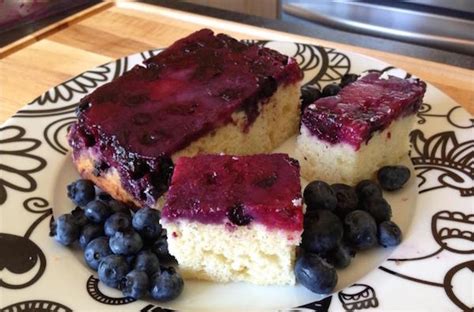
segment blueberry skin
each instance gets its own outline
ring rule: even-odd
[[[176,298],[181,294],[184,287],[184,282],[180,275],[171,267],[162,269],[161,273],[157,273],[152,277],[151,290],[151,295],[153,299],[163,302],[172,300]]]
[[[356,192],[354,188],[348,185],[340,183],[331,185],[331,186],[335,193],[337,201],[336,207],[334,211],[336,215],[337,215],[343,220],[346,215],[351,212],[358,208],[358,197]]]
[[[112,254],[112,252],[109,247],[109,241],[108,237],[103,236],[96,238],[89,242],[86,247],[84,251],[84,257],[85,261],[90,268],[97,271],[100,261],[105,257]]]
[[[79,239],[79,243],[82,249],[85,249],[89,243],[90,242],[94,239],[99,237],[104,236],[104,232],[102,224],[89,223],[82,228],[81,233]]]
[[[74,182],[73,182],[67,186],[67,196],[72,200],[74,204],[82,207],[86,205],[95,198],[95,191],[94,184],[90,180],[80,179]]]
[[[378,224],[384,221],[390,221],[392,214],[392,210],[390,204],[382,197],[374,197],[376,198],[371,198],[364,201],[360,204],[360,208],[369,213],[373,217],[377,224]]]
[[[130,215],[122,212],[118,212],[113,214],[109,217],[107,219],[105,222],[104,227],[105,234],[110,237],[114,235],[117,231],[124,232],[131,229],[131,223],[132,223]]]
[[[113,253],[117,255],[132,255],[138,253],[142,249],[143,245],[143,241],[141,237],[136,231],[130,230],[131,231],[122,232],[118,231],[110,238],[109,242],[109,246]]]
[[[356,185],[355,189],[359,199],[359,202],[372,198],[377,197],[382,197],[383,193],[381,187],[375,182],[371,180],[362,180]]]
[[[325,97],[334,96],[338,94],[340,92],[341,88],[339,85],[335,84],[329,84],[324,87],[322,91],[322,97]]]
[[[306,107],[313,103],[318,99],[321,98],[321,92],[317,89],[315,87],[309,86],[304,86],[302,87],[301,88],[301,98],[300,96],[301,102],[301,112],[303,112]]]
[[[344,234],[347,241],[349,245],[357,250],[363,250],[368,249],[376,245],[377,241],[377,226],[374,220],[370,214],[361,210],[357,210],[350,213],[345,217],[344,222]]]
[[[148,295],[149,283],[149,279],[147,274],[143,271],[131,270],[125,277],[121,282],[120,287],[125,297],[131,297],[135,299],[139,299],[143,298]]]
[[[305,287],[315,293],[322,294],[328,294],[333,291],[337,283],[338,279],[336,269],[319,256],[315,254],[307,253],[303,253],[297,258],[295,266],[295,273],[297,281]]]
[[[87,218],[91,221],[95,223],[100,223],[105,222],[105,221],[112,213],[112,209],[103,202],[99,200],[93,200],[86,205],[85,210],[85,214]]]
[[[126,214],[131,217],[131,213],[130,206],[124,203],[114,199],[112,199],[107,202],[107,205],[111,208],[114,213],[120,212]]]
[[[318,209],[323,209],[331,211],[335,210],[337,204],[337,200],[336,195],[334,191],[330,186],[330,185],[322,181],[313,181],[305,187],[303,194],[304,200],[307,206],[307,211],[314,211]]]
[[[70,214],[63,214],[57,218],[54,222],[54,227],[52,233],[56,241],[63,245],[68,246],[75,242],[79,238],[80,232],[80,227],[77,223],[75,218]]]
[[[143,250],[139,252],[134,261],[134,269],[139,271],[143,271],[150,276],[160,271],[160,265],[159,260],[156,254],[149,250]]]
[[[85,215],[85,213],[83,209],[81,207],[77,206],[76,207],[76,208],[71,211],[71,215],[75,218],[75,221],[79,226],[81,228],[87,224],[89,223],[89,221]]]
[[[160,262],[164,262],[165,263],[169,262],[176,261],[174,257],[170,254],[168,249],[167,236],[163,236],[159,238],[150,246],[150,251],[152,251],[158,258]]]
[[[304,230],[302,236],[302,246],[305,251],[316,253],[323,253],[337,247],[343,236],[343,226],[339,218],[334,214],[326,210],[319,210],[305,215],[304,224]]]
[[[341,269],[345,268],[349,266],[352,260],[352,259],[355,255],[355,251],[350,247],[344,244],[340,244],[326,254],[325,258],[328,262],[334,266],[339,269]]]
[[[391,221],[385,221],[381,223],[380,223],[378,227],[378,241],[381,246],[386,247],[391,247],[399,245],[402,239],[402,234],[400,229],[397,224]]]
[[[410,171],[407,167],[398,165],[400,166],[386,166],[381,168],[377,173],[377,177],[381,187],[385,190],[390,191],[394,191],[402,188],[405,183],[409,180],[410,176]]]
[[[161,234],[162,228],[159,222],[160,220],[160,211],[146,207],[145,207],[138,210],[134,215],[132,221],[133,228],[146,240],[154,240],[158,238]]]
[[[117,288],[119,287],[121,281],[125,278],[126,274],[130,271],[130,267],[125,258],[122,256],[112,254],[105,257],[100,261],[98,269],[98,274],[99,280],[105,284],[110,287]]]
[[[339,84],[341,88],[343,88],[351,83],[356,81],[359,77],[359,75],[355,74],[345,74],[341,79],[341,80],[340,84]]]

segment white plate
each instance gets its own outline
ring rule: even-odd
[[[358,254],[349,268],[338,271],[339,281],[335,294],[326,298],[312,293],[300,286],[290,287],[261,287],[242,283],[220,284],[186,280],[185,290],[178,300],[165,304],[152,301],[134,301],[99,283],[94,272],[87,268],[79,251],[62,247],[48,236],[50,215],[68,212],[73,206],[66,197],[65,186],[78,177],[71,163],[65,136],[68,127],[75,119],[74,109],[81,98],[99,86],[111,80],[160,50],[153,50],[129,56],[88,71],[47,91],[7,121],[0,130],[0,306],[5,312],[32,309],[48,311],[67,310],[103,310],[158,311],[162,307],[178,310],[208,311],[291,310],[326,311],[377,308],[381,309],[450,310],[472,308],[472,284],[474,244],[473,185],[474,149],[472,117],[451,99],[429,84],[424,102],[418,117],[416,128],[411,134],[411,161],[414,166],[413,177],[401,192],[386,195],[394,211],[394,219],[404,231],[404,242],[396,249],[377,249]],[[259,41],[264,45],[296,58],[305,73],[304,82],[320,88],[329,83],[338,81],[345,73],[362,73],[369,70],[375,70],[402,77],[410,75],[378,60],[361,55],[307,44],[267,41]],[[278,149],[293,154],[294,138]]]

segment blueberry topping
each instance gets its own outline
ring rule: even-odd
[[[143,271],[131,270],[120,283],[120,287],[124,295],[124,296],[131,297],[135,299],[139,299],[143,298],[148,294],[149,284],[149,279],[147,274]]]
[[[109,241],[108,237],[103,236],[94,239],[88,243],[84,251],[84,259],[88,266],[94,270],[97,270],[100,262],[103,258],[107,256],[113,254],[109,247]]]
[[[303,253],[297,258],[295,266],[295,273],[297,281],[305,287],[315,293],[322,294],[328,294],[333,291],[337,283],[337,273],[334,267],[328,263],[318,255],[309,253]]]
[[[301,98],[300,96],[301,102],[301,111],[303,112],[306,107],[313,103],[318,99],[321,97],[321,93],[317,88],[310,86],[303,86],[301,89]]]
[[[118,288],[122,280],[130,270],[129,265],[126,260],[125,257],[117,255],[112,254],[105,257],[101,259],[98,269],[98,274],[99,280],[109,287]]]
[[[343,225],[339,218],[331,212],[327,210],[317,210],[309,214],[306,214],[304,220],[304,230],[302,236],[302,247],[307,251],[316,253],[320,253],[328,251],[336,247],[343,237]]]
[[[361,180],[357,185],[355,189],[359,199],[359,201],[363,201],[374,197],[382,197],[383,195],[381,187],[378,184],[371,180]]]
[[[332,188],[326,183],[322,181],[313,181],[306,186],[303,193],[304,200],[307,206],[307,211],[313,211],[319,209],[323,209],[333,211],[335,210],[337,204],[337,200],[336,195]]]
[[[143,245],[143,241],[141,237],[137,232],[133,231],[128,231],[124,232],[116,231],[114,236],[110,237],[109,246],[113,253],[119,255],[130,255],[135,254],[142,249]]]
[[[172,267],[162,269],[161,273],[158,273],[153,276],[151,286],[151,295],[153,299],[160,301],[169,301],[179,296],[183,290],[184,284],[183,280],[179,274]]]
[[[86,205],[85,210],[85,214],[87,218],[91,221],[96,223],[100,223],[105,222],[105,221],[112,213],[112,211],[110,207],[105,203],[99,200],[93,200]]]
[[[239,226],[243,226],[248,225],[252,221],[252,217],[249,215],[245,214],[244,207],[240,204],[236,204],[228,211],[227,216],[230,221],[234,224]]]
[[[68,197],[72,200],[74,204],[82,207],[86,205],[92,200],[93,200],[95,196],[95,192],[94,185],[90,180],[80,179],[72,183],[67,186],[67,193]]]
[[[145,207],[137,211],[133,217],[132,224],[134,229],[146,240],[153,240],[159,237],[161,233],[162,228],[159,222],[160,220],[160,213],[158,210]]]
[[[410,176],[410,170],[404,166],[399,165],[397,166],[387,166],[383,167],[378,171],[377,176],[379,182],[381,186],[384,190],[390,191],[394,191],[402,188],[405,183],[409,180]]]
[[[329,263],[333,265],[337,268],[341,269],[345,268],[349,266],[352,260],[352,259],[355,255],[355,251],[350,247],[344,244],[340,244],[326,254],[325,258]]]
[[[141,250],[137,255],[134,261],[134,270],[143,271],[150,276],[160,271],[160,265],[159,260],[156,254],[149,250]]]
[[[344,222],[344,234],[346,239],[350,246],[355,248],[357,250],[361,250],[368,249],[376,245],[377,241],[377,226],[374,219],[366,212],[361,210],[357,210],[350,213],[345,217]]]
[[[343,88],[349,84],[356,81],[359,77],[359,75],[355,74],[345,74],[341,79],[341,80],[340,84],[339,84],[341,88]]]
[[[338,183],[331,186],[335,193],[337,201],[335,212],[342,220],[349,213],[357,209],[358,205],[358,199],[357,194],[354,189],[354,188],[346,184]]]
[[[104,231],[103,226],[102,224],[89,223],[82,228],[81,233],[79,239],[79,243],[82,249],[85,249],[89,243],[91,241],[96,238],[104,235]]]
[[[361,203],[360,208],[369,213],[373,217],[377,224],[378,224],[384,221],[390,221],[392,214],[392,210],[390,204],[382,197],[371,198],[366,200]]]
[[[380,222],[378,229],[378,241],[381,246],[385,247],[389,247],[396,246],[400,244],[402,238],[402,234],[400,228],[394,222],[390,221],[385,221],[381,223]]]
[[[83,209],[79,207],[77,207],[71,211],[71,215],[74,217],[75,221],[81,229],[85,225],[90,222],[89,221],[85,215],[85,213]]]
[[[334,96],[338,94],[340,92],[341,88],[339,85],[335,84],[329,84],[324,87],[322,91],[322,97],[325,97]]]
[[[108,217],[105,223],[104,228],[105,234],[110,237],[112,236],[118,231],[124,232],[130,229],[131,229],[132,220],[130,215],[121,212],[117,212]]]
[[[55,240],[63,245],[67,246],[73,243],[79,238],[80,232],[80,226],[76,223],[76,219],[70,214],[63,214],[54,221],[53,232]]]

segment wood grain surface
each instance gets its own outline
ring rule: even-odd
[[[474,71],[399,55],[372,50],[285,33],[154,6],[131,2],[106,2],[98,5],[0,49],[0,123],[6,120],[23,106],[50,88],[87,70],[117,58],[152,48],[166,47],[177,39],[206,26],[218,32],[225,32],[237,38],[259,38],[312,43],[360,53],[381,59],[395,66],[402,68],[441,89],[469,111],[474,114]]]

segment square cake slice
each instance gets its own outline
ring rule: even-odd
[[[177,160],[170,187],[162,213],[161,223],[167,231],[169,251],[177,260],[181,271],[184,277],[222,282],[243,281],[264,285],[291,285],[295,283],[294,269],[295,253],[303,228],[303,214],[298,162],[284,154],[261,154],[250,156],[202,155],[191,158],[183,156]]]
[[[391,76],[385,79],[378,73],[370,73],[342,89],[337,95],[319,99],[305,109],[302,116],[300,134],[297,139],[297,148],[303,176],[310,181],[318,179],[330,182],[340,182],[350,184],[355,184],[361,180],[370,178],[381,166],[399,163],[404,156],[408,154],[409,146],[408,136],[414,123],[416,114],[422,103],[426,88],[426,84],[418,79],[403,79]]]
[[[146,205],[156,207],[158,198],[167,190],[173,167],[173,159],[184,155],[189,156],[201,153],[249,154],[270,152],[298,131],[300,82],[302,78],[302,72],[295,60],[270,49],[253,44],[246,44],[223,34],[215,35],[210,29],[203,29],[179,40],[157,55],[138,65],[113,81],[102,86],[81,100],[78,110],[78,119],[69,132],[69,143],[73,151],[73,161],[82,176],[92,180],[116,199],[133,203],[138,206]]]

